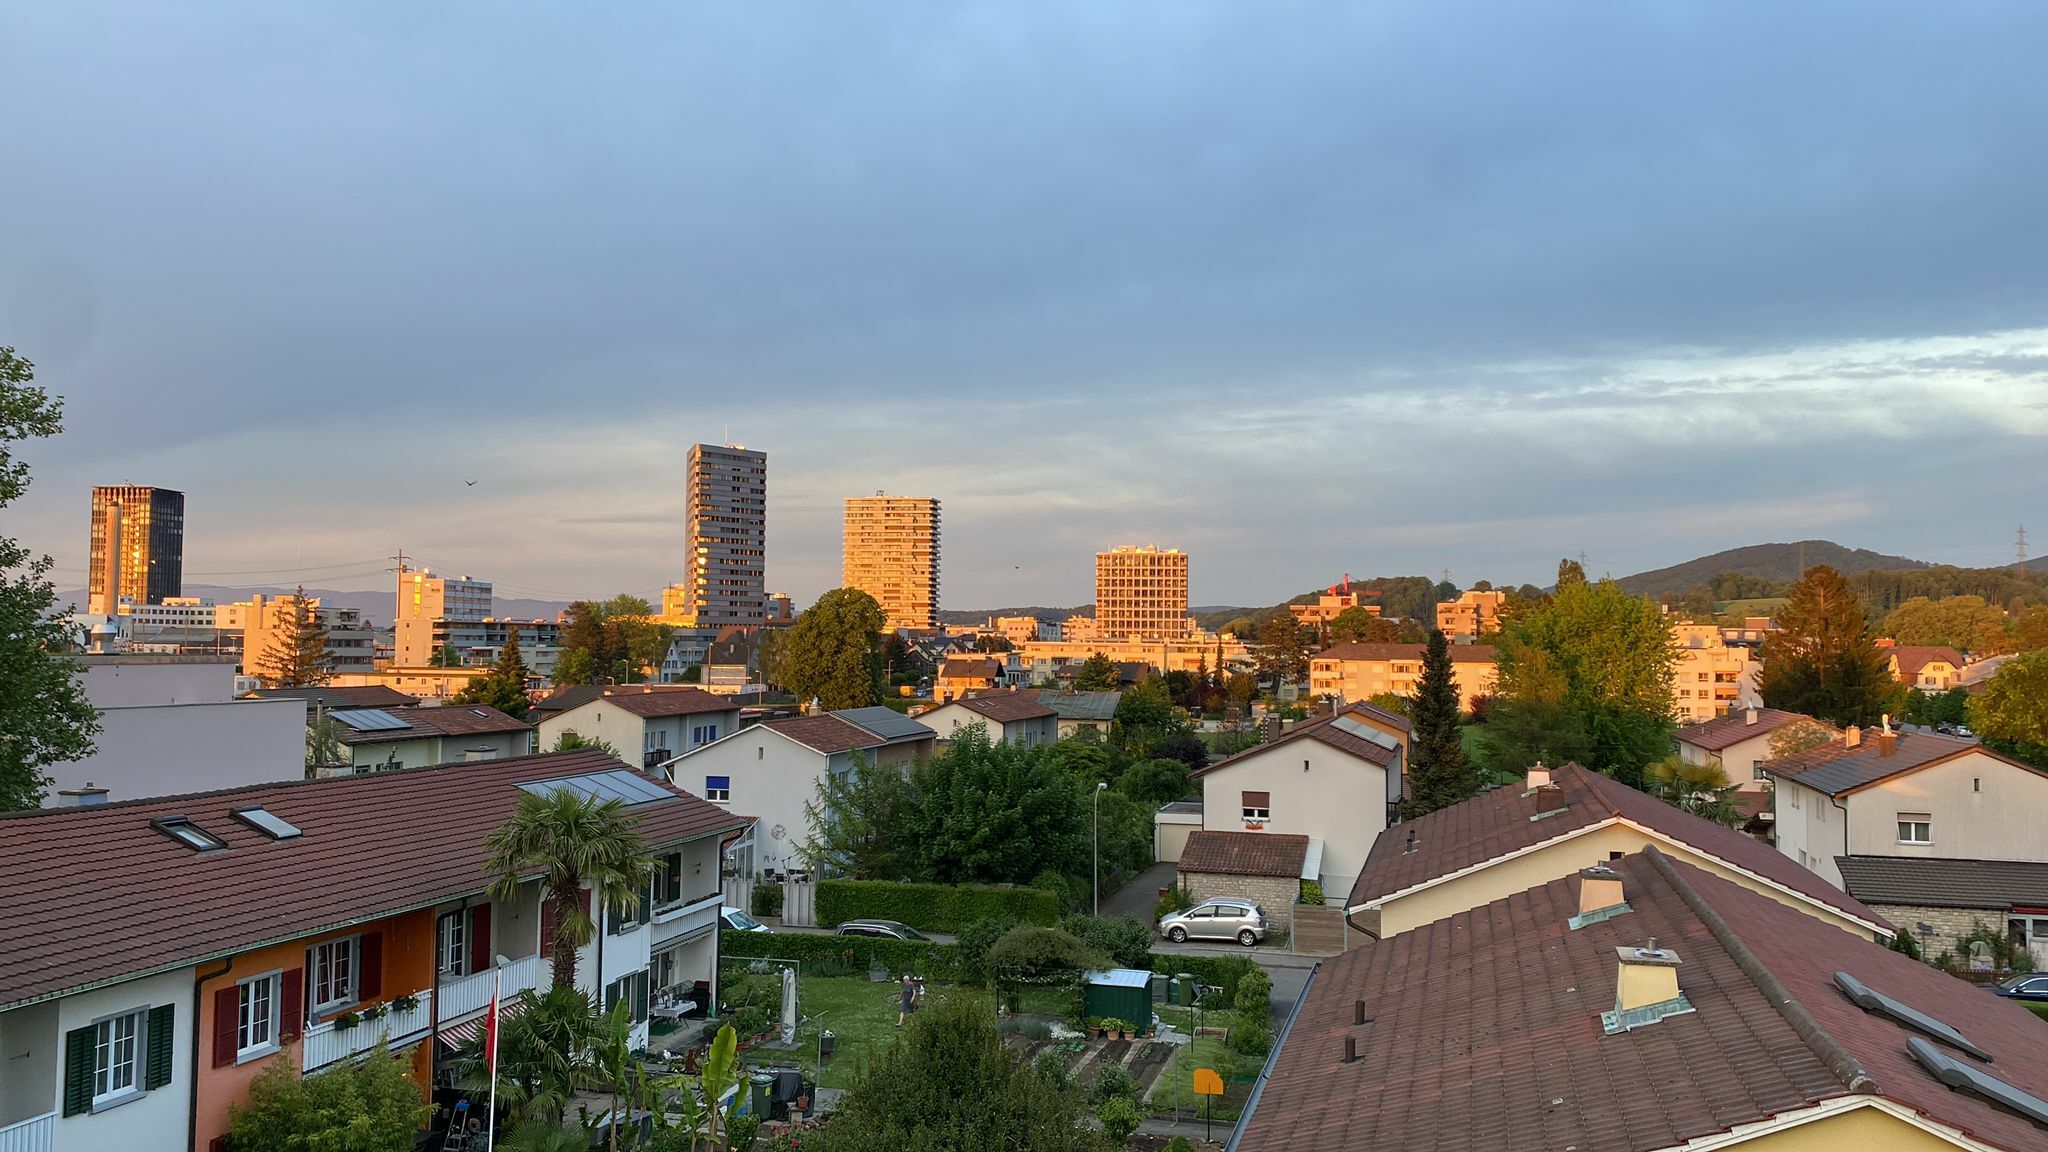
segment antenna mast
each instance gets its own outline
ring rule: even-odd
[[[2017,529],[2016,540],[2016,574],[2025,576],[2028,560],[2025,529],[2023,525]]]

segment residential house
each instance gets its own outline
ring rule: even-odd
[[[306,780],[70,809],[0,815],[0,930],[10,947],[0,971],[0,1147],[13,1152],[78,1152],[175,1147],[221,1149],[232,1106],[246,1102],[250,1082],[278,1061],[309,1074],[361,1055],[382,1039],[408,1060],[422,1091],[447,1077],[448,1056],[475,1031],[490,1000],[495,956],[504,998],[549,985],[544,905],[538,880],[504,903],[491,899],[485,838],[509,817],[522,793],[567,788],[624,799],[660,864],[652,901],[621,918],[596,908],[599,936],[582,953],[577,985],[609,1000],[631,995],[638,1043],[645,1044],[646,1004],[668,990],[710,1002],[716,993],[719,841],[744,829],[745,820],[642,776],[601,752],[578,752],[390,773],[359,780]]]
[[[1154,862],[1177,864],[1188,840],[1194,832],[1202,830],[1204,811],[1204,802],[1196,797],[1169,802],[1162,806],[1154,818]]]
[[[1384,693],[1411,697],[1421,677],[1425,645],[1393,643],[1346,643],[1333,646],[1310,657],[1310,694],[1342,701],[1363,701]],[[1473,697],[1493,694],[1497,677],[1496,649],[1491,645],[1451,644],[1449,651],[1462,710],[1470,712]]]
[[[829,777],[843,777],[852,771],[857,756],[872,764],[907,773],[915,762],[934,753],[937,735],[930,727],[887,708],[877,706],[754,723],[687,752],[668,766],[675,785],[756,821],[750,839],[734,847],[731,863],[739,875],[752,877],[807,868],[809,830],[804,806],[816,800],[819,784]]]
[[[1310,1148],[1690,1150],[1908,1149],[2024,1152],[2048,1146],[2048,1067],[2040,1060],[2042,1023],[2023,1008],[1873,942],[1851,938],[1775,898],[1648,844],[1599,865],[1551,877],[1348,951],[1314,972],[1230,1144],[1234,1152],[1289,1152]]]
[[[1959,951],[1956,940],[1981,928],[2004,932],[2010,941],[2027,949],[2034,971],[2048,973],[2048,860],[1988,860],[1932,857],[1844,856],[1835,859],[1846,890],[1914,937],[1927,959],[1946,951]]]
[[[1253,840],[1279,835],[1301,836],[1317,870],[1306,878],[1318,880],[1331,895],[1350,890],[1380,833],[1399,816],[1411,729],[1406,719],[1366,703],[1353,703],[1338,711],[1303,722],[1278,737],[1191,774],[1202,790],[1202,828],[1213,837]],[[1155,840],[1161,836],[1160,817],[1155,817]]]
[[[1776,841],[1779,851],[1835,885],[1843,881],[1835,859],[1842,856],[1955,857],[1989,860],[2048,860],[2048,831],[2040,816],[2048,811],[2048,772],[1984,748],[1981,744],[1927,732],[1891,734],[1849,728],[1838,740],[1765,764],[1774,784]]]
[[[319,712],[353,708],[377,708],[384,709],[413,706],[422,703],[421,698],[383,685],[339,686],[330,685],[284,688],[259,688],[247,694],[253,698],[285,698],[300,700],[305,704],[306,720],[309,724]]]
[[[732,699],[696,688],[675,686],[628,685],[602,687],[570,707],[553,711],[538,721],[540,747],[552,748],[565,733],[572,731],[587,739],[602,740],[626,758],[638,757],[643,767],[654,768],[679,755],[707,745],[740,728],[740,705]]]
[[[1810,719],[1798,713],[1752,706],[1737,712],[1680,726],[1675,734],[1680,759],[1690,764],[1708,764],[1722,768],[1731,783],[1740,789],[1735,801],[1747,815],[1770,817],[1770,780],[1764,764],[1770,759],[1770,735],[1793,722]]]
[[[178,791],[204,790],[303,777],[305,720],[293,702],[237,698],[234,657],[179,655],[92,654],[73,657],[81,688],[101,723],[91,752],[81,759],[44,766],[51,781],[44,804],[105,802]]]
[[[1303,625],[1324,626],[1346,611],[1356,608],[1363,609],[1369,616],[1378,617],[1383,613],[1380,605],[1366,602],[1368,598],[1379,596],[1378,590],[1350,590],[1348,580],[1343,586],[1332,586],[1327,593],[1320,595],[1313,602],[1288,604],[1288,610]]]
[[[1059,715],[1041,700],[1038,693],[1013,690],[964,697],[921,713],[917,719],[938,734],[941,741],[953,739],[964,728],[977,724],[983,725],[989,741],[1026,747],[1053,744],[1059,737]]]
[[[1312,850],[1318,845],[1307,836],[1279,833],[1260,835],[1199,829],[1188,833],[1176,865],[1179,881],[1196,902],[1217,898],[1234,898],[1256,904],[1271,924],[1284,926],[1304,880],[1316,880],[1320,865]]]
[[[756,676],[760,633],[729,629],[709,647],[701,669],[702,688],[719,695],[733,695],[759,688]]]
[[[1352,926],[1381,940],[1474,908],[1653,844],[1666,854],[1754,890],[1863,939],[1890,939],[1895,929],[1884,918],[1750,835],[1693,815],[1599,773],[1570,764],[1555,769],[1531,767],[1521,787],[1499,787],[1405,823],[1378,839],[1351,893],[1346,910]]]
[[[356,775],[461,761],[488,760],[527,755],[532,749],[532,726],[487,705],[452,705],[377,709],[339,709],[315,721],[315,735],[332,734],[334,749],[331,759],[314,767],[319,775]]]
[[[1040,691],[1037,698],[1058,715],[1058,739],[1068,739],[1083,730],[1093,731],[1106,738],[1122,695],[1120,691],[1064,691]]]
[[[380,665],[372,671],[337,674],[329,680],[330,688],[382,688],[417,700],[444,700],[460,694],[474,683],[491,675],[492,668],[484,665],[462,666],[409,666],[392,663]],[[536,678],[529,666],[529,685]]]
[[[1927,693],[1942,693],[1962,685],[1964,681],[1965,659],[1957,649],[1943,646],[1893,646],[1886,650],[1892,675],[1900,683]]]
[[[1500,612],[1508,595],[1505,591],[1472,589],[1462,593],[1457,600],[1438,603],[1435,608],[1436,628],[1444,632],[1447,639],[1456,644],[1472,644],[1482,635],[1500,631]]]
[[[946,656],[939,666],[934,685],[934,701],[945,704],[974,692],[986,692],[1000,685],[1004,678],[1004,661],[999,655],[972,654]]]
[[[1725,643],[1718,625],[1674,624],[1670,630],[1678,657],[1673,670],[1674,716],[1682,723],[1709,720],[1728,711],[1760,702],[1757,681],[1761,666],[1751,648]]]

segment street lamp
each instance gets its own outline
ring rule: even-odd
[[[1099,782],[1093,798],[1093,892],[1094,916],[1099,918],[1100,913],[1099,882],[1099,797],[1107,788],[1107,782]]]

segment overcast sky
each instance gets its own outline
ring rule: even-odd
[[[806,600],[838,582],[840,500],[879,489],[942,498],[945,607],[1085,603],[1098,548],[1146,541],[1190,550],[1196,602],[1264,604],[1353,572],[1545,583],[1565,553],[1618,575],[1742,544],[1813,537],[1962,565],[2008,562],[2020,522],[2048,544],[2048,99],[2039,70],[2048,6],[2016,4],[951,4],[106,4],[17,5],[0,40],[0,333],[68,403],[65,436],[27,449],[37,482],[3,527],[58,560],[60,587],[83,586],[89,485],[137,481],[188,492],[187,582],[381,586],[375,558],[405,551],[522,596],[649,592],[681,576],[685,449],[729,437],[769,453],[769,584]]]

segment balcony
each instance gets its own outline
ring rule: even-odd
[[[444,1026],[472,1012],[480,1011],[488,1006],[492,995],[493,975],[490,969],[443,982],[440,989],[441,1003],[440,1022]],[[501,1001],[509,999],[521,991],[540,990],[544,969],[542,956],[535,955],[514,960],[498,969],[498,990]]]
[[[0,1128],[0,1152],[51,1152],[58,1113],[51,1112]]]
[[[433,989],[424,989],[412,994],[416,1002],[412,1009],[400,1011],[388,1005],[377,1019],[362,1019],[352,1027],[339,1028],[332,1021],[307,1027],[302,1046],[303,1071],[310,1072],[369,1051],[381,1040],[388,1040],[392,1049],[424,1038],[431,1032],[433,1017]]]

